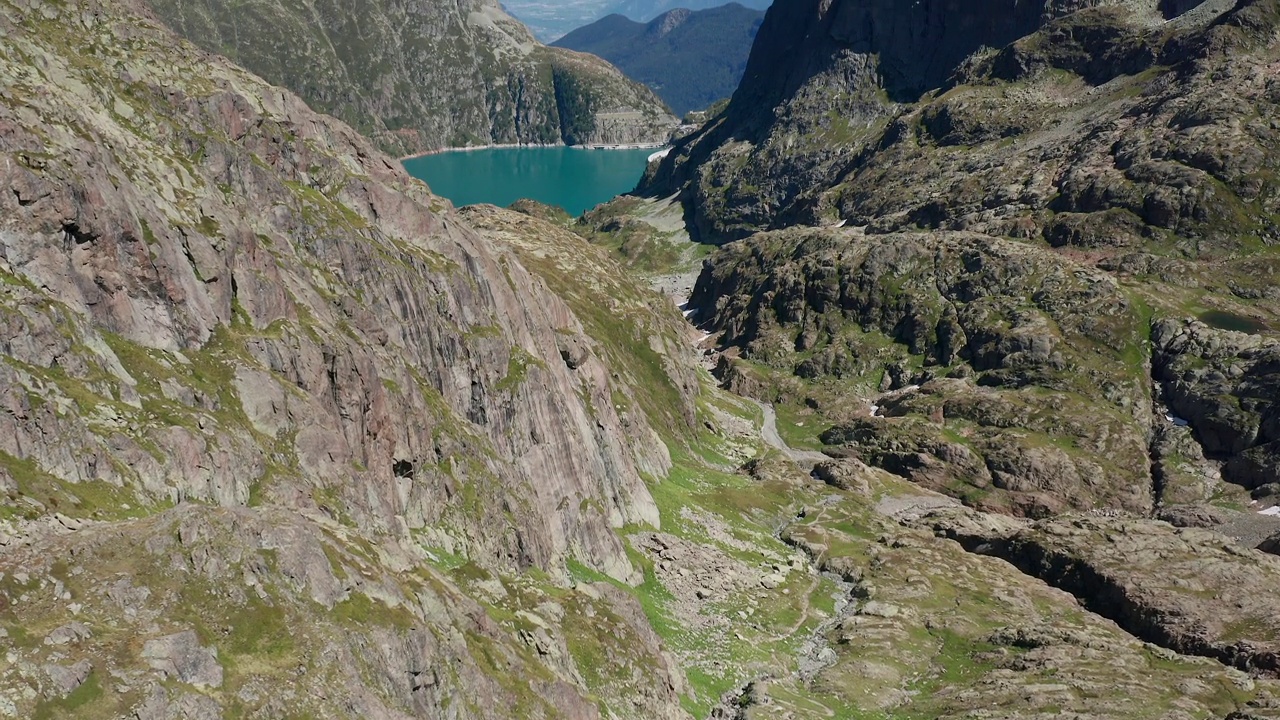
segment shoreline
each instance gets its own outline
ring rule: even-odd
[[[562,148],[586,150],[612,150],[653,149],[666,148],[672,145],[667,142],[648,142],[644,143],[610,144],[569,145],[561,144],[533,144],[525,143],[493,144],[470,146],[441,148],[398,158],[401,163],[409,160],[441,154],[457,152],[467,152],[494,149],[543,148]]]

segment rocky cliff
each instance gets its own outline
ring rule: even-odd
[[[691,303],[708,309],[705,319],[724,345],[736,348],[752,363],[784,368],[806,383],[789,389],[765,391],[764,399],[813,404],[848,419],[823,433],[822,441],[941,492],[951,492],[982,508],[1038,515],[1108,506],[1145,514],[1156,501],[1149,475],[1147,438],[1152,426],[1150,382],[1139,355],[1149,331],[1139,312],[1111,277],[1065,262],[1057,262],[1019,243],[962,233],[864,235],[830,230],[793,230],[762,234],[722,249],[699,279]],[[871,391],[900,391],[882,398],[870,416],[865,406],[840,412],[841,397],[872,381]],[[727,382],[751,392],[750,366],[735,367],[728,360],[720,369]]]
[[[665,475],[671,461],[629,377],[607,368],[602,358],[620,350],[587,334],[581,319],[510,247],[483,237],[348,126],[310,111],[296,96],[179,40],[131,3],[0,2],[0,185],[0,484],[1,489],[0,622],[9,652],[1,668],[0,712],[19,717],[59,716],[92,698],[96,713],[151,718],[349,712],[365,717],[459,716],[593,717],[611,702],[647,707],[653,717],[679,716],[674,675],[633,598],[605,586],[586,595],[564,591],[569,566],[626,584],[642,577],[615,530],[661,523],[645,481]],[[692,421],[689,378],[662,370],[678,366],[679,313],[648,300],[611,318],[616,336],[643,345],[655,362],[642,390],[669,398],[659,425],[670,440]],[[620,670],[644,668],[646,684],[598,685],[579,638],[599,632],[630,638],[611,651]],[[499,606],[512,597],[494,574],[526,571],[543,578],[519,622],[496,623],[475,597]]]
[[[1189,7],[1147,2],[998,2],[985,6],[931,0],[906,6],[861,0],[830,3],[801,3],[773,8],[766,17],[739,90],[726,112],[676,149],[645,188],[656,192],[686,187],[698,227],[708,242],[735,239],[757,229],[848,218],[854,224],[871,218],[900,227],[933,226],[931,199],[944,190],[956,195],[965,176],[975,188],[994,182],[1028,186],[1028,193],[1001,201],[1007,215],[1032,207],[1065,211],[1048,205],[1071,165],[1084,171],[1084,154],[1063,152],[1081,142],[1104,153],[1112,145],[1095,130],[1133,136],[1126,150],[1140,153],[1158,137],[1167,143],[1178,128],[1154,120],[1149,110],[1208,89],[1204,53],[1225,59],[1225,44],[1241,46],[1266,8],[1248,4],[1232,15],[1237,21],[1205,26],[1231,5],[1217,0]],[[978,147],[989,160],[987,167],[966,165],[970,148]],[[1232,128],[1199,122],[1202,134],[1235,132]],[[1137,129],[1119,123],[1126,117],[1137,119]],[[1043,188],[1044,196],[1032,198],[1030,188]]]
[[[545,47],[494,1],[382,0],[352,5],[335,0],[254,3],[233,7],[205,0],[156,0],[150,4],[166,23],[202,47],[224,54],[273,83],[294,90],[315,108],[342,118],[392,154],[407,155],[452,146],[495,144],[607,144],[664,142],[676,122],[655,95],[598,58]]]

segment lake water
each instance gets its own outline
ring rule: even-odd
[[[425,181],[435,193],[449,199],[457,206],[484,202],[505,207],[518,199],[526,198],[561,207],[574,216],[634,188],[655,149],[592,150],[566,147],[524,147],[445,152],[406,160],[403,165],[411,175]]]
[[[1209,326],[1220,329],[1255,334],[1267,331],[1269,328],[1267,324],[1258,319],[1223,311],[1212,310],[1199,314],[1199,319]]]

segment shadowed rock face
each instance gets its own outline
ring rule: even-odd
[[[897,3],[851,0],[828,3],[806,2],[772,8],[758,36],[744,79],[727,110],[677,147],[641,185],[641,192],[666,195],[682,189],[703,242],[735,240],[756,230],[814,223],[836,216],[864,222],[858,214],[886,221],[905,211],[896,228],[933,224],[954,217],[881,182],[881,174],[894,172],[897,185],[915,186],[940,203],[951,163],[964,162],[944,148],[991,144],[993,163],[1010,163],[1029,148],[996,148],[993,144],[1042,132],[1062,132],[1084,143],[1090,133],[1063,130],[1068,105],[1100,105],[1102,98],[1055,85],[1049,72],[1072,73],[1095,87],[1119,76],[1189,60],[1203,52],[1205,24],[1229,8],[1225,0],[1173,8],[1182,13],[1170,24],[1154,2],[962,3],[935,2]],[[1242,28],[1253,21],[1244,18],[1264,11],[1254,8],[1238,13]],[[1233,31],[1220,33],[1210,43],[1226,41]],[[1015,83],[1001,97],[1000,82]],[[902,157],[903,153],[918,159],[919,168]],[[1052,196],[1034,202],[1045,208]],[[983,183],[1000,182],[994,174]]]
[[[811,78],[822,73],[846,73],[860,66],[869,72],[845,75],[846,91],[863,82],[880,86],[894,101],[915,101],[924,91],[943,85],[962,60],[981,47],[1001,47],[1038,29],[1046,20],[1094,3],[1071,0],[987,0],[979,3],[960,0],[925,0],[905,4],[888,0],[807,0],[776,5],[769,11],[748,65],[745,82],[736,97],[739,112],[753,106],[764,112],[793,95]]]
[[[1280,479],[1280,397],[1276,392],[1280,385],[1280,343],[1249,334],[1217,331],[1199,323],[1185,324],[1165,320],[1155,327],[1153,338],[1156,352],[1153,361],[1157,379],[1162,382],[1171,408],[1190,422],[1206,454],[1226,461],[1222,472],[1227,478],[1251,490]]]

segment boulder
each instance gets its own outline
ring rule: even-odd
[[[151,667],[178,681],[199,687],[212,688],[221,687],[223,680],[223,669],[218,661],[216,647],[201,647],[194,631],[188,630],[174,634],[148,640],[143,645],[142,657]]]

